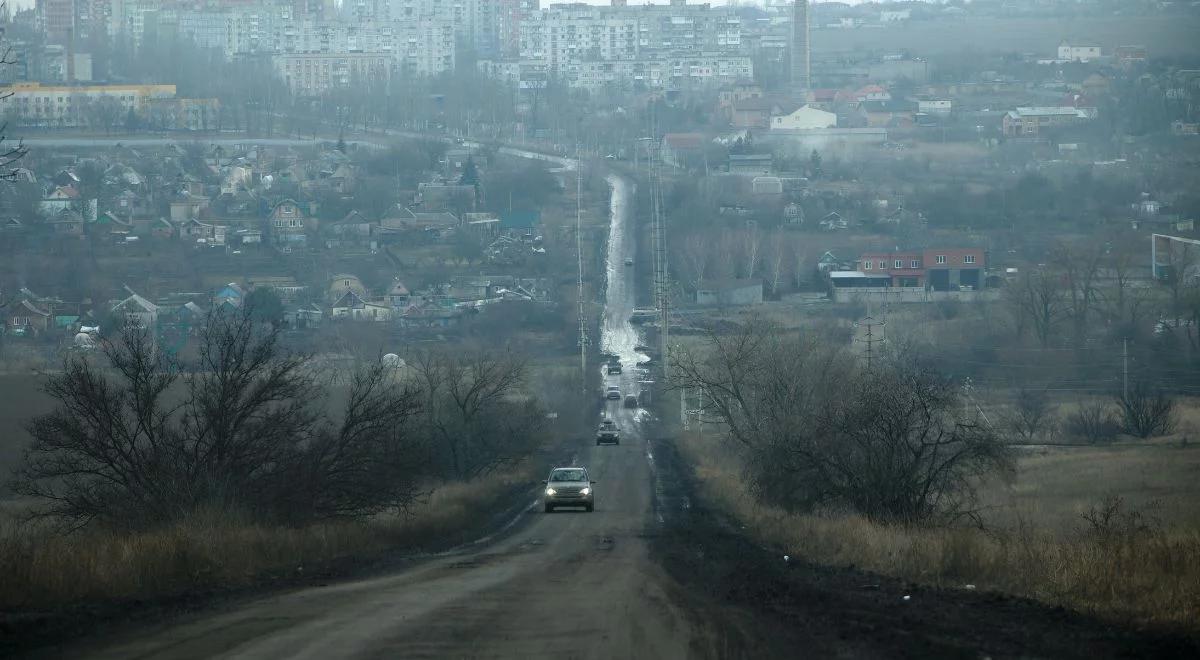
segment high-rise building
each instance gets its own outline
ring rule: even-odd
[[[792,93],[796,100],[802,101],[807,97],[811,87],[811,69],[810,54],[808,0],[794,0],[793,10],[790,77]]]
[[[47,43],[56,44],[66,44],[72,37],[75,31],[76,8],[74,0],[40,0],[37,4],[38,18],[45,34]]]

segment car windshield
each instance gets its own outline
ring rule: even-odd
[[[586,471],[581,469],[569,469],[567,470],[557,470],[551,474],[550,482],[573,482],[586,481]]]

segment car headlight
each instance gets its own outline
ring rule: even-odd
[[[584,487],[586,488],[581,489],[580,493],[584,496],[590,495],[591,491],[592,490],[588,487]]]
[[[557,491],[555,489],[551,488],[547,488],[545,492],[546,495],[551,496],[555,495]]]

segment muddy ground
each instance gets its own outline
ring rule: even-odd
[[[848,567],[818,566],[794,559],[784,561],[782,552],[754,544],[724,517],[697,499],[688,467],[680,460],[668,438],[655,443],[660,485],[659,507],[666,524],[653,545],[653,556],[698,609],[719,610],[726,624],[718,636],[726,657],[967,658],[1200,658],[1200,639],[1166,631],[1138,630],[1119,626],[1058,607],[998,594],[924,587]]]

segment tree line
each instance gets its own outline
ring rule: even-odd
[[[403,511],[440,480],[468,480],[510,466],[536,450],[547,436],[546,415],[539,400],[527,394],[529,371],[523,357],[502,349],[413,352],[405,368],[390,360],[374,361],[339,381],[315,366],[310,357],[285,350],[277,327],[247,309],[210,315],[200,333],[194,358],[177,359],[158,349],[153,331],[132,322],[115,338],[101,341],[97,353],[68,356],[61,371],[48,375],[43,389],[57,403],[53,411],[30,419],[26,427],[32,439],[14,482],[15,490],[40,502],[34,513],[74,528],[95,525],[123,529],[148,528],[174,522],[198,510],[235,511],[261,521],[296,525],[322,519],[362,518],[386,511]]]

